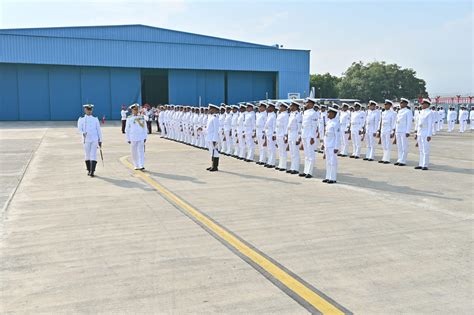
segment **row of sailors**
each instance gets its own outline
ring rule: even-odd
[[[318,142],[322,139],[321,153],[324,149],[327,167],[326,182],[336,182],[337,162],[335,155],[348,156],[349,142],[352,138],[352,151],[351,158],[360,159],[361,141],[366,139],[367,151],[364,160],[373,161],[376,137],[380,138],[384,153],[379,163],[389,164],[392,141],[398,144],[398,159],[395,165],[405,166],[408,152],[408,140],[414,119],[412,111],[408,108],[409,100],[402,98],[397,112],[392,109],[393,103],[386,99],[383,112],[375,101],[370,101],[367,112],[363,111],[360,103],[355,103],[353,107],[343,103],[341,111],[336,103],[326,111],[326,106],[318,106],[315,99],[309,98],[302,103],[295,100],[290,103],[282,102],[263,101],[255,105],[251,103],[242,103],[238,105],[222,105],[217,109],[220,113],[210,114],[211,107],[215,110],[215,104],[207,108],[198,108],[187,106],[166,106],[160,116],[160,123],[163,127],[164,137],[202,148],[209,147],[206,138],[208,119],[216,120],[217,139],[219,152],[249,162],[253,161],[256,143],[259,149],[259,157],[257,164],[294,174],[298,174],[300,160],[299,151],[303,149],[305,158],[304,171],[300,175],[308,178],[312,176]],[[420,152],[419,168],[427,170],[429,159],[429,142],[433,133],[435,117],[429,107],[431,104],[429,100],[423,100],[423,110],[416,112],[415,125]],[[287,151],[290,156],[290,166],[287,170]],[[276,165],[276,152],[278,148],[279,164]],[[335,113],[334,117],[330,118],[329,112]],[[304,112],[300,113],[300,108],[304,106]]]

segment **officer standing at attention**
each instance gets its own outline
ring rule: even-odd
[[[376,134],[379,128],[380,122],[380,114],[378,110],[376,110],[377,103],[375,101],[371,100],[368,105],[369,109],[366,120],[366,126],[365,130],[366,134],[367,148],[366,157],[362,160],[370,161],[374,161],[375,146],[375,142]]]
[[[298,174],[299,172],[300,157],[299,152],[299,146],[301,141],[300,134],[301,126],[302,122],[301,115],[298,110],[299,110],[300,105],[297,101],[293,100],[290,106],[290,114],[288,122],[287,131],[288,136],[289,148],[291,162],[290,169],[286,171],[286,173],[293,174]]]
[[[278,166],[275,170],[281,171],[285,171],[287,167],[287,148],[288,144],[287,141],[287,132],[289,116],[288,111],[288,104],[284,102],[279,102],[277,105],[279,106],[279,110],[276,121],[276,139],[278,148],[279,156],[279,162]]]
[[[85,154],[85,162],[88,173],[89,176],[94,177],[94,174],[97,162],[97,146],[102,146],[102,135],[99,121],[97,117],[92,116],[92,113],[94,105],[92,104],[85,104],[83,106],[85,114],[84,116],[79,118],[77,124],[79,132],[82,134]]]
[[[350,133],[352,139],[353,151],[350,158],[360,159],[361,139],[361,135],[365,117],[364,113],[360,110],[362,105],[358,102],[354,102],[354,110],[351,114],[351,118]]]
[[[126,121],[127,117],[127,113],[126,106],[124,105],[122,105],[121,110],[121,120],[122,132],[124,135],[125,131]]]
[[[302,116],[302,123],[301,138],[303,143],[303,147],[305,159],[304,169],[303,173],[299,174],[300,177],[311,178],[313,173],[314,164],[316,156],[315,152],[316,146],[318,126],[318,114],[313,108],[316,103],[316,99],[308,98],[305,104],[305,109]]]
[[[382,113],[381,123],[381,127],[378,136],[381,138],[381,142],[383,150],[383,158],[377,163],[390,164],[391,149],[392,141],[395,135],[396,119],[397,115],[392,109],[393,103],[389,100],[385,100],[384,108],[386,109]]]
[[[329,106],[328,113],[325,133],[324,140],[324,149],[326,160],[326,178],[322,182],[330,184],[336,183],[338,163],[337,158],[338,149],[340,146],[340,141],[341,137],[340,132],[340,121],[336,118],[337,114],[337,109]]]
[[[257,142],[259,150],[259,161],[255,164],[261,165],[265,165],[266,163],[266,149],[264,145],[266,141],[265,138],[265,124],[267,119],[266,104],[265,102],[260,102],[258,107],[258,111],[256,114],[256,126],[255,124]]]
[[[248,101],[246,104],[246,111],[244,117],[244,134],[247,152],[246,159],[243,160],[247,162],[252,162],[254,159],[254,150],[255,144],[253,139],[255,130],[256,119],[254,109],[254,105]]]
[[[240,107],[240,111],[238,115],[238,127],[237,131],[238,135],[238,146],[239,150],[238,157],[239,160],[244,160],[246,157],[246,147],[244,131],[245,130],[244,121],[245,123],[246,104],[241,102]]]
[[[233,105],[232,108],[232,117],[231,128],[232,146],[233,150],[230,154],[234,157],[237,158],[239,154],[238,132],[238,127],[239,109],[239,105]]]
[[[421,111],[417,122],[416,131],[416,139],[418,144],[419,152],[419,166],[414,168],[417,169],[428,170],[429,159],[430,149],[430,143],[432,135],[433,129],[433,116],[432,112],[429,107],[432,103],[427,99],[423,99],[422,104],[422,111]]]
[[[461,104],[461,109],[460,109],[458,117],[459,123],[459,131],[460,133],[464,133],[466,129],[467,123],[468,117],[469,119],[469,114],[466,108],[466,106],[462,105]]]
[[[346,103],[342,103],[342,110],[339,114],[341,133],[341,151],[338,155],[338,156],[347,157],[348,155],[349,138],[350,130],[349,132],[350,126],[350,118],[351,114],[348,110],[350,106]]]
[[[211,167],[207,168],[207,170],[213,172],[218,171],[219,157],[219,153],[218,146],[220,127],[218,111],[219,113],[219,106],[213,104],[209,104],[209,116],[207,122],[207,127],[206,140],[211,157],[212,165]]]
[[[232,145],[232,139],[231,135],[233,114],[232,111],[232,105],[226,105],[226,112],[224,120],[224,140],[225,148],[223,148],[223,152],[221,152],[225,155],[231,155]]]
[[[275,104],[268,100],[267,105],[267,118],[265,124],[265,129],[266,145],[267,155],[268,159],[264,167],[270,168],[274,168],[276,160],[276,121]]]
[[[397,114],[395,132],[396,141],[398,153],[398,157],[397,162],[393,165],[405,166],[408,153],[408,139],[412,127],[413,115],[411,110],[407,107],[409,103],[408,99],[404,98],[400,98],[400,109]]]
[[[145,144],[147,137],[147,129],[146,122],[144,116],[139,114],[139,104],[133,104],[129,107],[133,113],[127,118],[126,125],[126,135],[127,141],[131,146],[131,150],[132,160],[136,171],[137,170],[144,170],[144,160]]]
[[[454,128],[456,120],[457,114],[455,108],[451,106],[448,111],[447,115],[448,131],[448,132],[452,132]]]

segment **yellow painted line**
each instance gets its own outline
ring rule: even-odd
[[[146,174],[140,171],[136,171],[131,163],[127,160],[127,156],[120,158],[121,162],[133,171],[136,176],[139,177],[151,186],[208,228],[231,246],[247,257],[279,281],[305,301],[324,314],[345,314],[329,301],[309,288],[298,280],[241,241],[223,228],[208,218],[199,211],[194,208],[155,181]]]

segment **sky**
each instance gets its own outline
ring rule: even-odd
[[[311,50],[310,72],[318,74],[330,73],[339,76],[354,62],[384,61],[416,70],[418,77],[426,80],[429,96],[474,95],[473,66],[473,38],[474,18],[472,1],[468,0],[397,0],[335,0],[331,1],[305,0],[252,0],[140,0],[136,1],[128,0],[0,0],[0,28],[12,28],[133,24],[141,24],[268,45],[279,44],[285,48]]]

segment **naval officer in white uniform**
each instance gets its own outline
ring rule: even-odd
[[[337,177],[337,169],[338,167],[337,154],[339,150],[341,138],[340,132],[340,123],[338,118],[336,118],[338,110],[333,107],[328,107],[328,119],[326,123],[323,143],[326,160],[326,178],[322,181],[329,184],[336,183]]]
[[[79,118],[77,124],[79,132],[82,134],[85,154],[85,162],[88,173],[89,176],[94,177],[94,174],[97,162],[97,146],[102,146],[102,135],[99,121],[97,117],[92,116],[92,113],[94,105],[92,104],[85,104],[83,106],[85,114],[84,116]]]
[[[212,166],[206,169],[212,172],[218,171],[219,157],[219,152],[218,148],[219,144],[220,128],[219,116],[218,114],[219,110],[219,106],[213,104],[209,104],[209,116],[207,122],[207,126],[206,141],[208,145],[209,152],[211,156]]]
[[[134,104],[129,107],[132,111],[132,115],[127,118],[125,132],[126,130],[126,135],[127,141],[131,146],[132,161],[136,170],[144,170],[144,162],[145,144],[147,137],[147,129],[146,122],[144,116],[139,114],[139,104]]]
[[[430,143],[433,131],[433,114],[429,107],[432,103],[427,99],[423,99],[422,104],[422,109],[419,115],[416,127],[416,139],[418,144],[419,152],[419,165],[414,169],[428,170],[429,157],[430,151]]]

